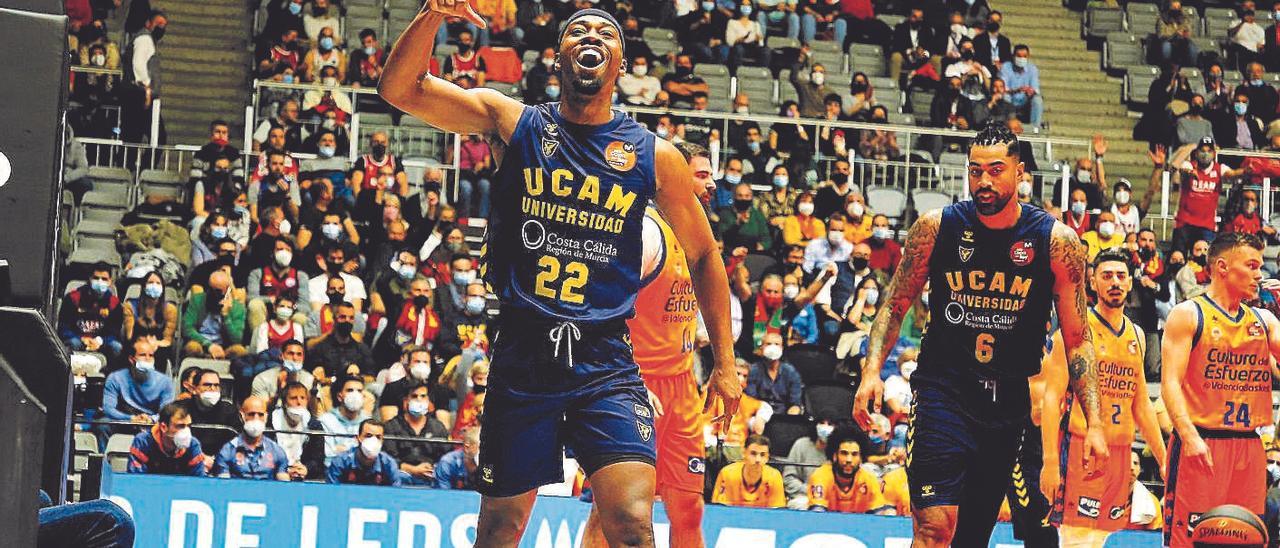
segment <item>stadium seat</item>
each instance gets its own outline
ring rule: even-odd
[[[803,399],[806,413],[810,416],[820,419],[826,418],[836,421],[847,420],[852,416],[855,391],[851,385],[843,381],[829,380],[806,383],[803,392]]]
[[[951,205],[954,201],[952,196],[946,193],[930,189],[915,189],[912,193],[912,197],[915,211],[919,213],[923,213]]]
[[[770,440],[770,454],[783,457],[789,454],[791,448],[795,441],[802,437],[809,437],[813,432],[814,421],[809,417],[804,415],[786,415],[786,409],[774,409],[774,414],[765,426],[763,435]]]
[[[749,283],[755,283],[761,280],[766,270],[776,265],[778,262],[776,258],[769,254],[761,252],[752,252],[747,254],[743,261],[743,266],[747,269],[749,277]]]
[[[1144,55],[1141,42],[1137,35],[1125,32],[1115,32],[1107,35],[1105,44],[1104,63],[1105,67],[1112,70],[1126,70],[1130,67],[1144,65]]]
[[[766,45],[770,48],[777,50],[778,49],[790,48],[799,49],[802,45],[799,39],[779,36],[766,36]]]
[[[1133,2],[1128,4],[1127,8],[1128,24],[1128,30],[1133,33],[1143,37],[1154,33],[1156,29],[1156,24],[1159,19],[1159,8],[1154,4]]]
[[[126,211],[131,207],[130,190],[124,187],[113,186],[99,187],[95,186],[93,190],[86,192],[81,201],[81,207],[88,209],[109,209]]]
[[[199,367],[216,371],[223,376],[229,376],[231,363],[229,360],[225,360],[198,358],[193,358],[189,357],[182,360],[178,375],[180,378],[183,371],[192,367]]]
[[[1098,39],[1103,38],[1111,33],[1125,30],[1125,13],[1118,9],[1106,7],[1102,5],[1094,5],[1089,7],[1085,13],[1085,32],[1087,37]],[[1147,32],[1155,31],[1153,25]]]
[[[826,347],[821,345],[801,344],[788,347],[783,358],[795,367],[806,385],[813,382],[833,380],[836,364],[835,355]]]
[[[863,72],[870,76],[887,76],[887,64],[881,46],[875,45],[852,43],[849,50],[850,57],[849,66],[849,73]]]
[[[901,189],[890,187],[873,187],[866,191],[867,204],[873,211],[887,216],[892,220],[901,219],[905,211],[907,199],[905,194]]]
[[[1231,8],[1223,7],[1206,7],[1204,16],[1205,24],[1205,35],[1225,37],[1228,29],[1238,21],[1235,10]],[[1260,15],[1257,17],[1259,25],[1266,26],[1262,21]]]
[[[388,127],[393,125],[392,117],[388,113],[366,112],[359,112],[358,115],[360,119],[360,125],[362,129],[366,127]]]
[[[1158,68],[1150,66],[1131,67],[1125,77],[1126,101],[1132,104],[1138,104],[1145,105],[1148,100],[1148,93],[1151,83],[1157,79],[1158,75]]]
[[[186,176],[177,172],[151,169],[141,171],[139,175],[139,189],[140,195],[135,203],[141,203],[146,196],[151,194],[182,198],[187,184]]]
[[[96,188],[119,187],[126,190],[132,187],[135,179],[134,175],[124,168],[103,166],[91,166],[88,171],[88,175],[94,182]]]
[[[129,454],[134,436],[129,434],[117,433],[110,436],[107,442],[105,452],[112,471],[118,473],[125,473],[127,470]]]

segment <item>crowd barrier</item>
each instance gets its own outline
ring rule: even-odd
[[[419,489],[391,489],[379,487],[116,474],[106,473],[103,495],[123,506],[137,521],[137,548],[174,547],[297,547],[301,548],[382,547],[470,548],[474,543],[480,496],[474,492]],[[898,517],[708,506],[702,523],[708,548],[905,548],[910,545],[911,527],[909,519]],[[589,505],[576,499],[539,496],[521,546],[527,548],[579,548]],[[1106,547],[1153,547],[1161,545],[1158,532],[1123,532],[1112,536]],[[1007,522],[997,525],[990,547],[1019,547]],[[660,503],[654,517],[658,548],[667,548],[668,520]]]

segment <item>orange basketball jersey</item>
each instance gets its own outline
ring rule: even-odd
[[[1143,370],[1145,350],[1144,339],[1134,324],[1125,317],[1118,326],[1113,326],[1090,307],[1088,319],[1098,366],[1099,408],[1108,445],[1130,445],[1135,437],[1135,421],[1132,410],[1138,384],[1146,382]],[[1070,405],[1070,420],[1067,431],[1074,435],[1084,437],[1087,431],[1086,422],[1080,405]]]
[[[1191,421],[1197,427],[1214,430],[1251,431],[1260,426],[1272,424],[1270,353],[1267,328],[1258,309],[1242,304],[1234,317],[1205,295],[1193,299],[1198,315],[1197,328],[1182,385]]]
[[[636,313],[628,322],[636,362],[643,376],[675,376],[691,370],[697,331],[697,305],[689,270],[684,253],[671,228],[653,208],[646,208],[645,224],[655,223],[661,240],[661,259],[656,269],[649,273],[635,303]],[[646,238],[652,228],[646,226]]]

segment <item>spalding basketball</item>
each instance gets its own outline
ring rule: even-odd
[[[1264,522],[1255,514],[1240,506],[1227,504],[1215,507],[1201,515],[1192,532],[1191,538],[1194,546],[1198,548],[1225,547],[1251,547],[1262,548],[1266,546],[1268,539]]]

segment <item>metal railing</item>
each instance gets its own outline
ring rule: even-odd
[[[1156,233],[1160,241],[1168,241],[1172,236],[1171,223],[1176,218],[1177,204],[1173,199],[1172,169],[1179,168],[1171,163],[1175,160],[1170,156],[1166,161],[1166,168],[1161,177],[1157,204],[1154,199],[1149,211],[1144,212],[1143,225]],[[1259,214],[1264,223],[1269,223],[1274,212],[1279,211],[1277,201],[1280,197],[1273,185],[1270,177],[1255,178],[1246,174],[1242,179],[1222,181],[1218,210],[1220,211],[1237,185],[1242,185],[1242,190],[1253,190],[1259,194]],[[1280,152],[1260,151],[1242,149],[1224,148],[1217,151],[1218,157],[1240,158],[1242,159],[1257,158],[1280,160]],[[1229,220],[1218,217],[1217,222]]]

